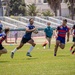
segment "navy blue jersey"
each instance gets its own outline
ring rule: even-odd
[[[27,39],[30,39],[31,37],[32,32],[26,32],[24,36],[23,37]],[[36,27],[33,25],[28,24],[28,26],[25,26],[30,30],[34,28]]]

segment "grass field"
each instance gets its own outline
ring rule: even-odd
[[[3,54],[0,58],[0,75],[75,75],[75,55],[72,55],[69,50],[69,49],[72,44],[71,42],[70,44],[68,43],[63,51],[62,49],[61,51],[60,47],[58,53],[56,57],[53,56],[54,46],[54,44],[51,45],[51,49],[50,50],[46,48],[47,49],[43,49],[41,45],[37,45],[34,50],[33,50],[31,54],[32,54],[33,58],[32,56],[31,58],[26,56],[26,53],[30,46],[31,45],[26,45],[18,51],[15,53],[14,59],[12,59],[10,58],[10,54],[11,50],[12,50],[17,46],[12,45],[14,46],[7,45],[9,46],[6,46],[4,47],[8,49],[8,53],[4,55]]]

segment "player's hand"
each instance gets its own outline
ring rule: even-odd
[[[35,31],[36,29],[37,28],[33,28],[32,31]]]

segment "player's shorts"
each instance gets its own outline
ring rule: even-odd
[[[30,39],[31,41],[31,38],[27,39],[23,37],[21,41],[21,43],[27,43]]]
[[[0,50],[4,49],[5,48],[1,45],[3,44],[0,44]]]
[[[75,42],[75,37],[73,37],[73,42]]]
[[[65,44],[65,38],[58,36],[56,40],[61,41],[59,42]]]
[[[47,36],[46,34],[46,38],[51,38],[53,36]]]

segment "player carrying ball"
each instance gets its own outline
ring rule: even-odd
[[[32,45],[28,51],[26,55],[30,57],[32,57],[30,53],[33,49],[35,46],[36,45],[34,41],[31,37],[33,31],[34,32],[36,29],[34,25],[33,26],[34,21],[32,17],[29,21],[29,23],[26,28],[26,32],[24,36],[23,36],[19,46],[14,49],[11,53],[11,58],[13,58],[15,52],[22,47],[23,47],[24,44],[28,43]]]

